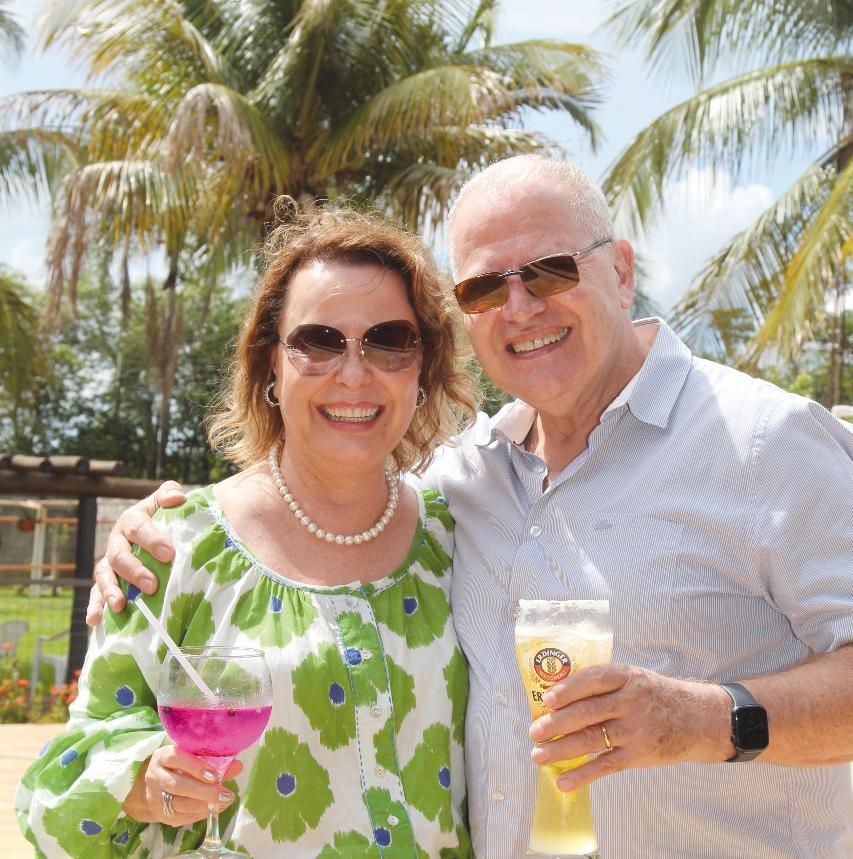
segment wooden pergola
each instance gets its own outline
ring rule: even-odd
[[[92,584],[97,518],[97,501],[98,497],[111,498],[140,499],[154,491],[161,481],[124,478],[125,468],[122,462],[93,460],[78,456],[53,456],[43,457],[19,454],[0,455],[0,495],[21,495],[31,497],[76,498],[78,503],[74,574],[72,578],[62,578],[60,583],[73,587],[67,680],[71,679],[74,671],[82,667],[87,647],[85,615],[88,601],[88,586]],[[23,576],[4,578],[5,584],[40,584],[43,580]]]

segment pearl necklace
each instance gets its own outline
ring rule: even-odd
[[[303,511],[284,482],[278,466],[279,454],[282,445],[277,442],[270,450],[268,461],[273,479],[279,492],[296,518],[311,533],[320,540],[339,545],[360,545],[378,537],[393,516],[397,506],[399,494],[398,484],[391,472],[386,469],[385,476],[389,492],[388,503],[380,518],[374,526],[358,534],[345,536],[327,531],[317,526]]]

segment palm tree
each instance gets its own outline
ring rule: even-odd
[[[495,158],[522,151],[557,149],[544,135],[522,129],[521,114],[527,109],[564,111],[579,125],[595,147],[600,132],[591,117],[603,72],[599,56],[587,47],[544,39],[495,46],[492,39],[496,0],[93,0],[52,4],[39,26],[44,47],[63,41],[101,86],[16,95],[0,103],[0,189],[28,187],[51,199],[54,214],[47,263],[54,312],[66,296],[73,305],[81,260],[92,244],[105,243],[123,256],[157,246],[166,253],[172,320],[177,314],[176,288],[184,266],[209,273],[209,280],[247,261],[273,217],[272,202],[282,193],[302,201],[341,197],[370,202],[421,230],[440,224],[450,199],[469,171]],[[164,396],[161,445],[168,435],[168,405]]]
[[[26,297],[26,287],[22,280],[7,268],[0,266],[0,376],[3,392],[8,398],[13,437],[17,437],[17,412],[21,397],[34,377],[39,358],[36,335],[37,321],[36,311]],[[16,57],[22,52],[24,40],[24,32],[11,13],[5,7],[9,5],[5,0],[0,0],[0,57]]]
[[[38,314],[28,292],[26,284],[20,276],[5,266],[0,266],[0,411],[10,424],[12,445],[21,436],[19,417],[22,405],[31,392],[32,387],[45,371],[43,351],[38,336]]]
[[[670,109],[636,135],[608,171],[604,189],[612,203],[635,229],[649,225],[665,205],[666,182],[682,176],[687,168],[702,164],[729,170],[736,176],[757,160],[773,161],[828,136],[833,142],[773,205],[707,262],[674,309],[675,321],[696,345],[750,365],[767,349],[787,359],[796,354],[824,315],[828,300],[841,307],[848,282],[851,249],[851,188],[853,184],[853,6],[833,0],[640,0],[622,5],[608,22],[627,44],[644,44],[652,66],[680,59],[698,88],[694,96]],[[749,69],[726,80],[706,82],[722,62]]]
[[[14,15],[4,7],[9,6],[9,0],[0,0],[0,57],[5,55],[18,56],[23,49],[24,41],[24,31],[15,19]]]

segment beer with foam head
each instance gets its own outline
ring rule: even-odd
[[[521,601],[515,628],[516,654],[520,673],[534,720],[549,711],[542,702],[542,696],[551,686],[587,666],[611,662],[612,636],[609,620],[609,604],[605,601]],[[537,786],[534,816],[528,848],[530,852],[557,856],[589,854],[597,849],[588,787],[566,793],[555,787],[558,776],[585,763],[590,758],[583,756],[575,759],[537,767]]]

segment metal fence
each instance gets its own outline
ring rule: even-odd
[[[69,665],[70,630],[85,628],[85,619],[80,608],[91,585],[91,578],[75,578],[75,551],[77,540],[77,502],[73,499],[38,499],[0,498],[0,644],[8,661],[14,658],[18,675],[31,681],[60,684],[70,677],[75,667]],[[103,554],[109,532],[120,511],[130,503],[126,500],[98,499],[95,558]],[[75,601],[75,590],[80,598]]]

